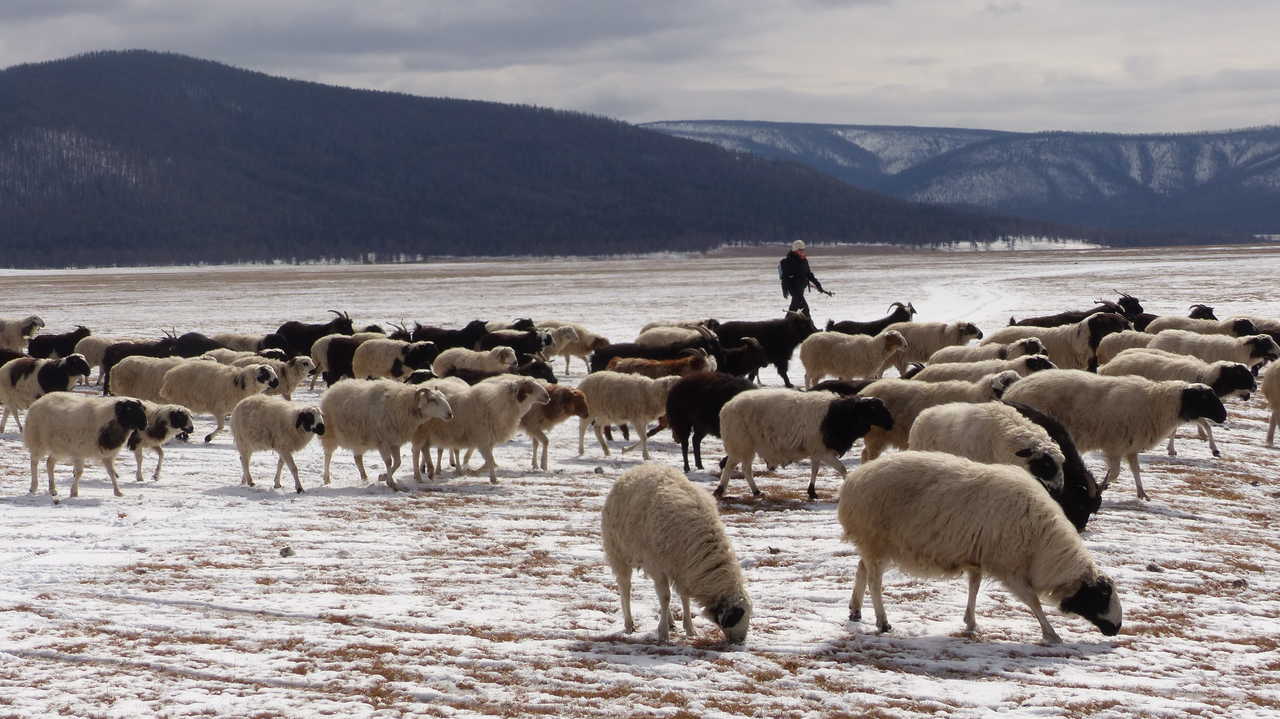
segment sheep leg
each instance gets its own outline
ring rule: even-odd
[[[882,633],[889,632],[892,628],[888,622],[883,603],[882,588],[883,565],[878,562],[870,562],[868,568],[868,575],[867,579],[870,590],[878,630]]]
[[[610,451],[605,441],[602,429],[599,422],[593,424],[594,432],[603,451],[604,456],[610,456]]]
[[[1167,446],[1167,452],[1168,456],[1177,456],[1177,454],[1174,446],[1174,442],[1177,432],[1177,428],[1175,427],[1169,436]]]
[[[383,460],[385,471],[379,475],[378,479],[383,482],[394,491],[405,491],[395,483],[393,476],[394,472],[398,469],[401,463],[401,457],[398,448],[393,449],[389,448],[379,448],[379,452]]]
[[[353,454],[354,462],[358,470],[361,481],[367,483],[368,481],[368,477],[364,467],[363,456],[363,452],[354,452]]]
[[[49,490],[51,496],[56,496],[57,493],[54,476],[55,459],[53,456],[49,456],[46,460],[46,472],[48,476]]]
[[[977,630],[975,612],[976,600],[980,587],[982,576],[980,570],[975,568],[968,571],[968,599],[966,609],[964,615],[965,629],[965,633],[971,635]]]
[[[1145,492],[1141,481],[1138,458],[1138,455],[1136,453],[1128,455],[1127,460],[1130,469],[1134,477],[1135,485],[1138,498],[1149,501],[1149,497]]]
[[[730,476],[733,470],[739,462],[731,455],[726,457],[725,463],[721,471],[719,483],[713,493],[714,497],[722,497],[727,487]]]
[[[122,498],[123,494],[118,485],[118,474],[114,466],[114,459],[111,457],[106,457],[101,461],[111,479],[112,483],[114,496]]]
[[[249,453],[245,452],[240,452],[240,460],[242,468],[242,485],[246,485],[251,487],[255,486],[250,473],[249,464]],[[279,487],[278,480],[276,486]],[[139,476],[139,482],[142,478]],[[139,471],[139,475],[142,473]]]
[[[696,469],[704,469],[701,456],[701,443],[706,434],[698,430],[694,430],[692,439],[695,464]],[[685,453],[685,472],[689,471],[688,467],[687,450]],[[684,439],[682,445],[682,450],[687,446],[688,438]]]
[[[33,451],[30,458],[31,484],[30,483],[29,494],[33,495],[37,492],[38,486],[38,472],[39,458]]]
[[[639,446],[642,451],[642,458],[647,461],[650,457],[647,448],[647,443],[646,422],[632,420],[629,424],[635,427],[639,438],[637,442],[623,448],[621,452],[625,453]],[[623,423],[622,428],[628,425]]]
[[[1266,440],[1266,445],[1269,447],[1274,446],[1274,440],[1277,424],[1280,420],[1280,408],[1276,408],[1271,412]]]
[[[543,433],[543,440],[541,444],[542,455],[541,458],[541,469],[544,471],[548,471],[549,461],[548,463],[549,445],[549,438]]]
[[[329,485],[331,480],[330,466],[333,453],[337,446],[331,446],[326,444],[324,447],[324,460],[322,480],[324,485]]]
[[[539,469],[538,455],[538,451],[541,443],[546,441],[546,435],[540,431],[535,429],[526,429],[527,433],[530,439],[531,447],[531,468],[536,471]]]
[[[488,469],[489,477],[491,484],[497,484],[498,482],[496,475],[496,462],[493,456],[492,447],[481,446],[478,450],[485,461],[485,465]]]
[[[1220,457],[1221,455],[1217,447],[1213,437],[1211,425],[1204,418],[1196,420],[1199,429],[1207,439],[1211,452],[1214,457]]]
[[[7,423],[8,418],[9,414],[9,408],[7,405],[3,405],[3,410],[0,414],[0,433],[4,432],[4,429]]]
[[[631,611],[631,589],[632,569],[628,567],[614,567],[614,572],[620,595],[621,605],[624,621],[624,633],[635,633],[635,626]]]
[[[283,455],[277,452],[278,458],[273,484],[273,488],[277,489],[281,489],[281,478],[284,465],[283,460]]]
[[[1028,606],[1040,625],[1042,632],[1042,641],[1047,644],[1061,644],[1061,639],[1051,626],[1043,610],[1038,597],[1031,585],[1021,578],[1005,578],[1004,583],[1013,595]]]
[[[849,620],[856,622],[861,621],[862,615],[861,611],[863,598],[865,593],[867,581],[867,569],[864,561],[859,561],[856,572],[854,586],[849,603]]]
[[[873,429],[868,435],[864,436],[864,447],[859,460],[864,464],[878,458],[883,451],[885,444],[881,438],[875,435],[876,430]]]
[[[670,589],[668,577],[658,574],[652,576],[659,601],[659,611],[660,617],[657,632],[657,642],[666,644],[669,640],[670,629],[672,622],[670,607]]]
[[[752,464],[754,457],[754,452],[742,463],[744,477],[748,484],[752,492],[753,496],[758,497],[763,494],[758,488],[754,481],[752,469]]]
[[[682,618],[684,631],[687,637],[693,637],[695,632],[692,621],[692,615],[690,609],[690,600],[687,594],[680,593],[682,608]]]
[[[84,464],[83,459],[77,457],[74,461],[72,483],[69,496],[73,498],[78,497],[78,485],[84,469]]]
[[[164,452],[162,447],[157,446],[153,449],[157,455],[157,463],[152,475],[152,481],[159,481],[161,469],[164,457]]]
[[[585,452],[585,435],[589,422],[588,418],[580,418],[579,429],[579,443],[577,456],[582,456]]]
[[[24,432],[23,424],[22,424],[20,416],[20,412],[15,408],[13,411],[13,417],[16,424],[19,432]]]
[[[782,360],[774,363],[776,370],[783,380],[786,388],[792,388],[793,386],[787,374],[789,362],[785,360]]]
[[[1109,486],[1111,482],[1117,478],[1120,470],[1120,456],[1106,456],[1108,467],[1099,490],[1106,490]]]
[[[295,462],[291,454],[285,453],[281,458],[287,463],[295,482],[295,492],[301,494],[304,490],[300,480],[298,470]]]
[[[136,482],[143,482],[143,458],[144,450],[140,443],[133,449],[133,454],[135,458],[136,476]]]
[[[215,436],[225,428],[225,417],[220,414],[216,417],[217,421],[217,425],[213,432],[209,433],[204,439],[205,443],[210,443]]]
[[[817,499],[816,486],[816,478],[819,470],[820,462],[815,458],[811,458],[811,475],[810,482],[808,486],[808,496],[811,502]]]

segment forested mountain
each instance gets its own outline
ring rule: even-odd
[[[645,127],[769,158],[801,162],[856,186],[909,200],[1086,226],[1130,230],[1280,234],[1280,126],[1200,134],[1126,135],[1092,133],[1016,133],[967,129],[715,121],[650,123]]]

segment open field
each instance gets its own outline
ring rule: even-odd
[[[1123,632],[1107,639],[1079,618],[1048,612],[1065,644],[1047,648],[1029,611],[995,583],[982,588],[977,639],[961,637],[965,582],[886,577],[891,634],[846,619],[857,554],[840,540],[834,512],[839,479],[826,469],[818,477],[819,502],[806,501],[807,462],[758,478],[766,498],[754,500],[740,480],[731,483],[722,514],[744,566],[756,612],[745,647],[726,651],[709,621],[696,617],[697,637],[655,646],[656,602],[646,579],[635,581],[636,635],[624,635],[614,584],[599,547],[599,512],[613,477],[639,462],[638,453],[604,458],[593,442],[576,458],[577,421],[561,425],[552,436],[551,473],[529,472],[529,443],[523,435],[499,451],[499,485],[477,476],[452,477],[405,495],[359,482],[348,451],[336,454],[334,485],[320,487],[321,451],[314,444],[298,457],[307,493],[270,489],[273,454],[255,456],[256,488],[243,487],[229,431],[210,445],[172,445],[161,481],[134,483],[132,457],[118,460],[125,497],[116,499],[100,466],[87,469],[79,499],[66,498],[70,469],[61,467],[62,501],[27,495],[28,457],[14,428],[0,436],[0,717],[375,716],[755,717],[921,716],[980,717],[998,711],[1033,717],[1280,716],[1280,452],[1263,446],[1268,408],[1257,396],[1229,403],[1219,461],[1184,427],[1176,458],[1156,449],[1141,456],[1150,503],[1137,501],[1127,469],[1113,485],[1084,539],[1120,590],[1126,612]],[[82,322],[100,334],[158,334],[159,329],[270,331],[286,318],[321,320],[329,308],[348,310],[357,323],[409,320],[438,323],[523,316],[577,320],[617,340],[630,339],[645,321],[662,318],[766,318],[782,312],[774,257],[682,258],[449,263],[439,265],[0,273],[0,317],[40,313],[54,332]],[[912,301],[924,320],[967,319],[990,331],[1010,317],[1054,312],[1127,290],[1157,314],[1179,314],[1196,301],[1228,313],[1280,315],[1280,249],[1188,248],[1157,250],[825,255],[811,250],[814,271],[836,298],[811,297],[816,320],[880,317],[891,300]],[[679,449],[665,432],[654,438],[655,460],[680,465]],[[707,438],[704,455],[719,459],[719,441]],[[710,488],[714,477],[695,470],[689,478]],[[566,381],[577,383],[585,368],[576,362]],[[1101,478],[1101,458],[1086,458]]]

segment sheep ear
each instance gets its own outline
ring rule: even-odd
[[[1024,448],[1015,452],[1016,456],[1023,457],[1030,457],[1033,453],[1030,448]]]

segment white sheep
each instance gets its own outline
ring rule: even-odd
[[[291,400],[293,393],[301,383],[302,379],[315,371],[314,361],[310,357],[304,356],[296,356],[285,361],[254,356],[241,358],[232,362],[230,366],[243,367],[259,364],[269,366],[276,374],[279,380],[279,385],[268,389],[265,394],[272,395],[280,395],[286,400]]]
[[[253,358],[262,359],[262,355],[258,355],[256,351],[250,351],[227,348],[215,348],[202,354],[201,357],[211,359],[225,365],[230,365],[239,360],[247,358]],[[114,368],[113,370],[113,381],[114,379]]]
[[[8,350],[21,353],[26,351],[28,340],[36,335],[39,331],[45,327],[45,323],[39,316],[31,315],[24,318],[0,318],[0,350]]]
[[[604,502],[601,523],[604,552],[618,585],[626,634],[636,631],[630,607],[632,571],[639,568],[653,580],[659,601],[658,642],[668,642],[672,620],[669,603],[671,587],[679,594],[683,610],[683,629],[688,638],[694,635],[689,599],[695,600],[731,643],[742,643],[747,635],[752,611],[741,568],[710,496],[676,469],[658,464],[645,464],[626,471],[617,479]]]
[[[985,360],[970,362],[960,362],[933,364],[927,366],[910,378],[917,381],[932,382],[958,380],[974,382],[985,376],[1008,370],[1013,371],[1024,377],[1034,372],[1057,368],[1045,355],[1028,355],[1009,360]]]
[[[984,377],[977,382],[956,381],[926,382],[898,379],[881,379],[863,388],[858,394],[865,397],[876,397],[883,401],[893,419],[893,427],[887,428],[874,427],[866,434],[861,458],[864,463],[875,459],[889,446],[905,449],[908,445],[909,436],[914,420],[927,408],[952,402],[987,402],[1001,398],[1007,389],[1022,378],[1012,370]]]
[[[122,496],[113,460],[133,432],[146,428],[147,418],[142,403],[132,398],[96,397],[68,392],[55,392],[42,397],[31,404],[22,440],[30,453],[31,495],[37,492],[39,460],[45,459],[50,495],[57,496],[54,469],[57,459],[72,460],[74,468],[70,497],[78,497],[78,484],[87,459],[99,459],[112,481],[114,496]]]
[[[1270,415],[1266,443],[1267,447],[1274,446],[1274,439],[1277,426],[1280,421],[1280,372],[1274,365],[1264,373],[1261,389],[1270,410]]]
[[[1180,330],[1166,330],[1154,336],[1148,347],[1175,353],[1191,355],[1207,362],[1222,361],[1238,362],[1254,368],[1280,357],[1280,347],[1269,335],[1263,334],[1241,337],[1230,337],[1218,335],[1206,335]]]
[[[450,348],[441,352],[432,363],[431,369],[436,376],[446,376],[456,369],[467,369],[485,372],[502,372],[512,369],[517,364],[517,355],[510,346],[498,346],[486,351],[477,351],[464,348]]]
[[[409,385],[388,380],[355,380],[340,382],[326,391],[321,400],[321,410],[326,422],[326,431],[321,440],[324,451],[323,483],[327,486],[331,482],[330,466],[333,453],[340,447],[352,450],[361,481],[369,481],[363,463],[363,452],[375,448],[383,459],[385,471],[377,478],[395,491],[402,488],[394,482],[394,473],[401,464],[400,447],[411,440],[422,424],[433,418],[451,420],[452,412],[448,401],[440,391],[429,387]]]
[[[1155,336],[1144,331],[1130,330],[1110,334],[1103,338],[1099,344],[1096,353],[1098,365],[1103,366],[1111,361],[1122,352],[1129,349],[1148,347]]]
[[[206,361],[196,361],[179,364],[164,374],[159,394],[163,401],[179,404],[196,413],[211,414],[216,421],[216,428],[204,438],[205,443],[211,442],[215,435],[225,428],[225,418],[243,398],[279,386],[279,380],[274,370],[266,364],[257,363],[244,367],[234,367]]]
[[[548,362],[556,356],[565,355],[567,350],[581,341],[579,330],[573,326],[562,326],[548,329],[550,340],[541,353]]]
[[[199,360],[179,357],[170,357],[158,358],[138,355],[125,357],[112,368],[111,386],[113,395],[131,397],[154,403],[163,403],[160,392],[165,374],[177,366]]]
[[[283,468],[287,465],[293,477],[297,494],[304,491],[293,455],[305,447],[314,435],[323,436],[325,432],[324,418],[320,409],[283,399],[261,395],[253,395],[240,401],[232,411],[230,423],[235,446],[239,454],[242,468],[242,484],[254,486],[249,466],[250,456],[257,451],[274,450],[278,457],[273,487],[280,489]]]
[[[144,450],[150,448],[157,454],[157,463],[152,476],[152,481],[158,481],[164,456],[163,445],[180,434],[194,432],[191,414],[185,407],[172,404],[159,404],[141,399],[148,422],[144,430],[135,431],[130,437],[127,445],[134,455],[137,481],[143,481],[143,460]]]
[[[249,333],[217,333],[209,338],[228,349],[235,351],[246,351],[255,353],[266,348],[266,340],[269,335]]]
[[[1198,319],[1173,315],[1166,315],[1155,318],[1145,327],[1145,333],[1156,334],[1168,330],[1179,330],[1188,331],[1200,334],[1242,336],[1256,334],[1258,331],[1253,322],[1244,318],[1230,318],[1223,320]]]
[[[860,621],[863,595],[869,585],[878,630],[891,631],[882,599],[882,575],[889,565],[918,576],[954,576],[963,571],[968,574],[968,600],[964,616],[966,634],[976,631],[975,603],[983,575],[996,578],[1032,611],[1040,626],[1044,642],[1054,644],[1062,641],[1049,623],[1040,604],[1041,595],[1050,599],[1064,612],[1075,613],[1092,622],[1105,636],[1115,636],[1122,626],[1122,607],[1111,580],[1100,572],[1078,534],[1056,503],[1019,468],[1000,464],[983,464],[945,453],[911,451],[864,464],[849,474],[841,490],[837,512],[845,539],[857,547],[860,557],[850,604],[850,620]]]
[[[543,329],[554,330],[563,327],[573,328],[576,334],[576,339],[565,340],[558,345],[553,334],[553,344],[545,350],[546,357],[564,356],[565,360],[565,375],[569,372],[571,358],[576,357],[589,366],[588,356],[593,352],[610,344],[608,339],[588,329],[580,324],[555,320],[537,322],[537,329]]]
[[[652,321],[644,325],[641,329],[642,334],[652,329],[666,327],[672,327],[696,330],[703,328],[713,331],[719,326],[719,321],[712,319],[704,319],[702,320],[666,320]]]
[[[673,326],[659,326],[644,330],[636,337],[635,343],[644,346],[657,347],[698,342],[705,337],[704,330]]]
[[[983,340],[980,344],[1007,343],[1033,336],[1040,339],[1052,360],[1058,368],[1092,370],[1097,366],[1096,347],[1109,334],[1131,328],[1130,324],[1123,316],[1113,313],[1095,313],[1076,323],[1055,327],[1017,326],[1007,326],[996,331]]]
[[[1179,424],[1204,418],[1220,423],[1226,419],[1225,407],[1208,385],[1174,381],[1155,382],[1135,376],[1110,377],[1077,370],[1051,370],[1034,374],[1019,381],[1005,393],[1005,399],[1026,404],[1055,418],[1066,428],[1080,451],[1102,450],[1109,468],[1100,488],[1105,489],[1119,475],[1121,459],[1126,459],[1134,478],[1137,495],[1140,499],[1148,499],[1141,482],[1138,453],[1149,449],[1170,435]]]
[[[908,450],[946,452],[984,463],[1012,464],[1022,467],[1050,491],[1059,494],[1064,484],[1063,469],[1065,458],[1059,446],[1041,426],[1026,418],[1014,408],[1001,402],[966,403],[960,402],[930,407],[919,414],[912,426],[908,439]]]
[[[370,379],[383,378],[402,380],[415,369],[419,369],[435,356],[435,342],[411,342],[380,338],[363,342],[356,348],[352,362],[353,375],[358,378]]]
[[[893,330],[887,330],[875,336],[853,335],[831,331],[817,332],[808,336],[799,346],[800,359],[805,369],[807,387],[812,387],[829,374],[843,380],[881,377],[885,369],[893,363],[896,356],[908,350],[908,343],[901,333]]]
[[[1012,359],[1028,355],[1049,355],[1038,337],[1026,337],[1007,344],[993,343],[945,347],[933,353],[926,361],[928,365],[940,363],[971,362],[995,359]]]
[[[469,391],[472,385],[457,377],[432,378],[417,385],[430,388],[440,392],[450,404],[451,409],[461,396]],[[431,460],[429,451],[421,451],[419,459],[417,450],[411,459],[418,463],[418,469],[415,469],[415,481],[421,481],[421,466],[425,465],[428,477],[435,477],[438,471],[443,471],[442,457],[445,450],[444,446],[437,446],[437,461],[434,465]],[[417,435],[437,429],[452,419],[452,414],[449,419],[431,418],[415,432],[415,443]],[[460,468],[459,453],[456,449],[450,449],[452,466]]]
[[[757,454],[771,467],[807,458],[810,462],[809,499],[816,499],[816,477],[821,464],[827,464],[844,477],[846,468],[839,458],[874,426],[892,427],[895,421],[881,400],[870,398],[843,398],[831,392],[800,392],[784,389],[759,389],[739,393],[726,402],[719,412],[720,432],[727,456],[714,494],[722,497],[734,468],[740,465],[748,485],[756,496],[760,494],[753,477],[752,462]]]
[[[1153,381],[1178,380],[1190,383],[1200,383],[1210,386],[1219,397],[1235,396],[1247,400],[1257,384],[1249,368],[1241,363],[1220,361],[1209,363],[1192,356],[1144,348],[1134,348],[1121,353],[1111,361],[1099,367],[1098,374],[1106,376],[1136,375]],[[1211,427],[1206,420],[1199,418],[1196,422],[1201,438],[1207,438],[1213,456],[1218,457],[1220,453],[1214,441]],[[1174,445],[1176,430],[1169,437],[1167,451],[1170,456],[1176,456]]]
[[[549,394],[536,379],[514,375],[501,375],[483,381],[449,398],[453,416],[450,422],[425,424],[414,434],[413,451],[415,480],[421,482],[421,464],[419,456],[429,451],[432,445],[453,450],[478,450],[485,462],[480,471],[488,470],[490,483],[497,484],[496,461],[493,455],[494,448],[510,440],[519,429],[521,418],[535,405],[545,405],[549,400]],[[458,473],[466,472],[465,460]]]
[[[983,339],[983,332],[973,324],[968,322],[897,322],[887,326],[882,332],[897,331],[905,338],[908,347],[895,358],[895,366],[900,374],[904,372],[909,362],[924,362],[933,354],[944,347],[967,344],[971,339]]]
[[[0,419],[0,432],[3,432],[9,416],[13,416],[20,432],[23,428],[18,412],[26,409],[39,398],[50,393],[70,391],[79,378],[86,376],[91,369],[82,355],[73,354],[61,359],[38,359],[24,356],[9,361],[0,366],[0,405],[4,406]]]
[[[625,374],[606,370],[588,374],[577,387],[586,397],[589,415],[580,419],[578,456],[585,454],[585,436],[588,425],[592,425],[605,457],[611,454],[604,438],[602,427],[613,424],[629,424],[638,435],[643,459],[648,461],[647,436],[647,424],[665,413],[666,397],[671,387],[682,378],[671,376],[654,379],[634,374]],[[631,445],[622,451],[628,451],[637,445]]]

